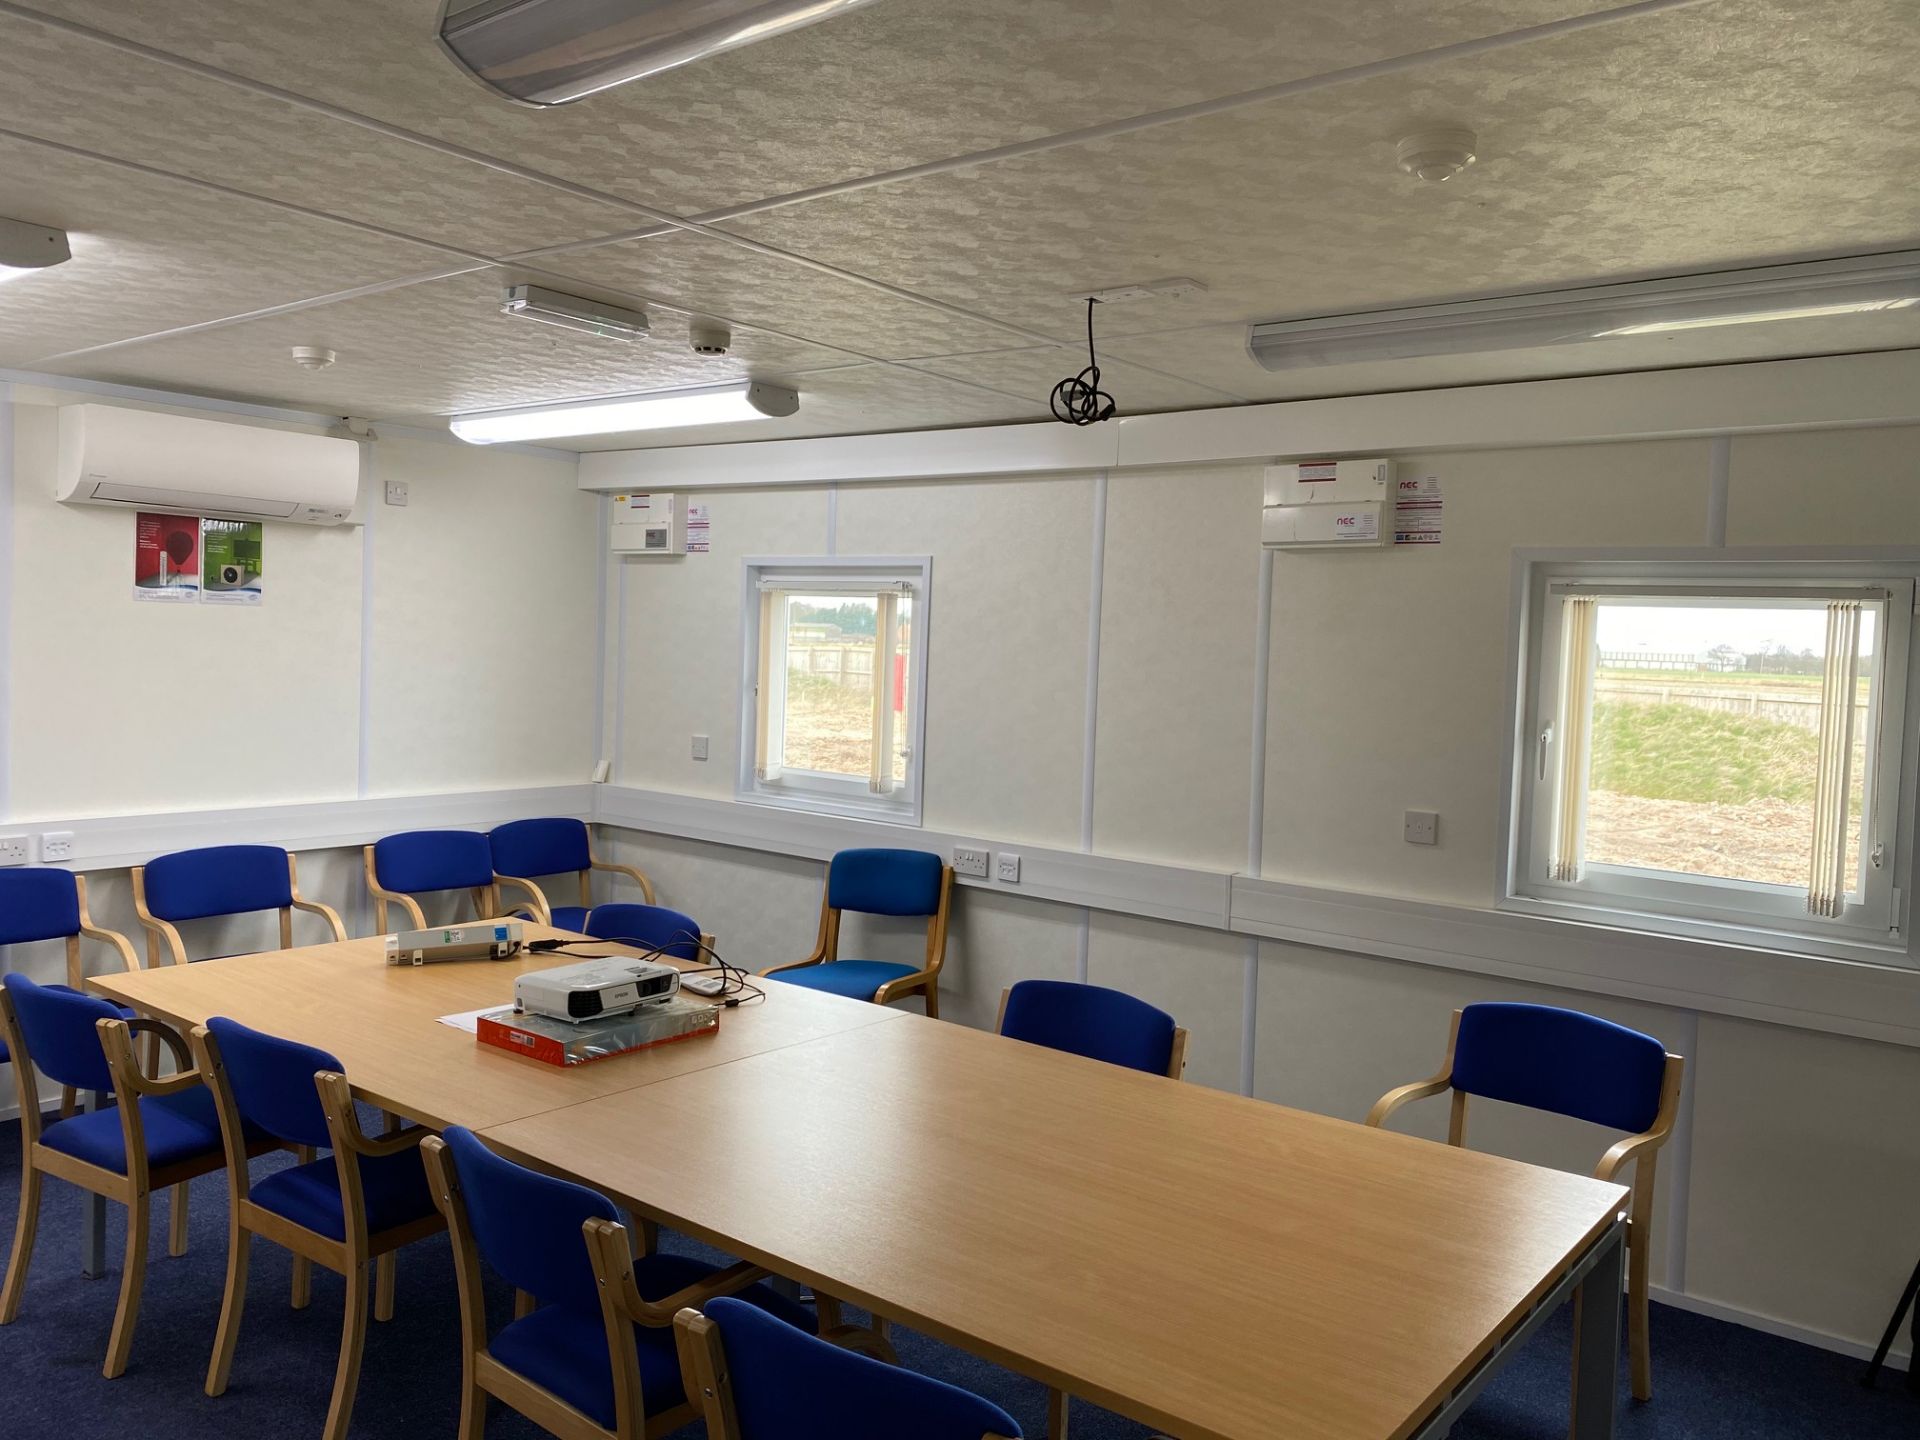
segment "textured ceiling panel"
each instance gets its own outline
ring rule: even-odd
[[[1808,253],[1890,248],[1920,237],[1920,106],[1911,103],[1920,47],[1912,0],[1854,0],[1846,5],[1723,0],[1708,6],[1084,147],[797,206],[729,223],[728,228],[909,288],[1059,333],[1079,322],[1070,290],[1187,273],[1211,286],[1207,294],[1103,308],[1100,328],[1110,334],[1218,320],[1329,313],[1418,299]],[[1394,140],[1422,117],[1471,123],[1481,134],[1483,161],[1446,185],[1415,183],[1395,169]]]
[[[54,354],[374,282],[392,275],[428,271],[448,263],[439,252],[218,195],[0,137],[0,215],[67,229],[74,255],[68,263],[0,284],[0,367],[21,368]]]
[[[491,256],[630,229],[640,221],[625,208],[571,198],[547,186],[522,180],[114,50],[0,14],[0,127],[202,179]]]
[[[342,0],[291,6],[280,0],[179,0],[143,5],[120,0],[39,0],[37,8],[606,189],[688,212],[918,164],[1607,7],[1596,0],[1431,0],[1393,5],[1342,0],[1018,0],[885,0],[848,16],[552,110],[533,112],[485,94],[432,46],[437,0]]]
[[[682,233],[553,257],[541,263],[550,270],[613,289],[644,295],[679,308],[799,335],[823,344],[843,346],[880,359],[998,349],[1021,343],[1021,337],[1000,326],[965,319],[843,279],[697,235]]]
[[[1080,373],[1089,360],[1083,347],[1057,347],[1006,351],[968,356],[948,356],[912,362],[916,367],[1022,395],[1044,407],[1056,383]],[[1210,407],[1233,403],[1240,396],[1158,373],[1160,363],[1149,353],[1138,357],[1148,368],[1126,362],[1115,354],[1101,354],[1101,389],[1113,397],[1121,414]]]
[[[625,344],[499,314],[500,274],[484,272],[179,338],[128,346],[57,368],[60,373],[119,383],[183,388],[202,393],[357,415],[437,414],[595,395],[716,383],[744,377],[774,379],[845,361],[834,351],[742,331],[727,357],[706,360],[689,352],[684,318],[657,314],[652,339]],[[301,372],[287,358],[292,345],[316,345],[336,350],[339,360],[326,371]]]

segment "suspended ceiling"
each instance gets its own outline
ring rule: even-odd
[[[183,0],[139,7],[117,0],[0,1],[0,215],[67,228],[74,260],[0,287],[0,367],[431,425],[460,410],[753,377],[799,388],[801,413],[748,431],[751,439],[1039,419],[1051,384],[1086,363],[1078,291],[1179,274],[1200,279],[1204,292],[1101,307],[1103,381],[1125,412],[1920,345],[1920,312],[1837,318],[1484,356],[1267,374],[1244,354],[1246,321],[1920,245],[1919,17],[1910,0],[1669,0],[1612,8],[1571,0],[971,0],[884,0],[845,17],[549,111],[509,105],[455,70],[433,43],[436,0]],[[630,346],[500,317],[497,292],[518,279],[649,310],[654,338]],[[1394,167],[1394,141],[1426,121],[1467,124],[1481,135],[1480,162],[1443,186],[1412,181]],[[684,343],[690,314],[731,321],[734,352],[702,361]],[[744,438],[739,426],[582,441],[589,449]],[[294,344],[335,349],[334,367],[307,373],[288,359]]]

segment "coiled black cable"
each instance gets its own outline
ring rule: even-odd
[[[1089,364],[1077,375],[1059,382],[1051,392],[1050,407],[1055,418],[1065,423],[1082,426],[1111,419],[1116,411],[1116,401],[1100,388],[1100,372],[1094,352],[1093,323],[1093,308],[1100,301],[1089,296],[1087,303],[1087,333]]]

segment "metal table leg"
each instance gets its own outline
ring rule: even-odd
[[[88,1279],[101,1279],[106,1272],[105,1238],[106,1198],[86,1191],[83,1196],[82,1245],[82,1276]],[[99,1111],[103,1097],[99,1091],[84,1092],[81,1102],[83,1110],[89,1113]]]
[[[1617,1226],[1604,1243],[1593,1266],[1575,1294],[1573,1395],[1570,1440],[1613,1440],[1621,1328],[1621,1300],[1624,1256],[1624,1229]]]

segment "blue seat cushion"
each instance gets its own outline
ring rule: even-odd
[[[314,1161],[276,1172],[251,1186],[251,1198],[256,1204],[337,1242],[347,1239],[336,1159],[330,1154]],[[412,1222],[432,1213],[434,1208],[419,1151],[416,1146],[390,1156],[358,1158],[369,1233],[376,1233]]]
[[[839,960],[773,974],[765,978],[858,1000],[871,1001],[882,986],[895,980],[918,973],[918,967],[903,964],[865,960]]]
[[[551,923],[555,928],[576,932],[584,932],[588,913],[588,908],[579,906],[552,907],[551,914]]]
[[[610,1429],[616,1424],[613,1377],[603,1318],[599,1310],[557,1303],[546,1305],[500,1329],[488,1347],[494,1359]],[[645,1411],[651,1416],[681,1403],[685,1396],[672,1327],[634,1326]],[[716,1267],[682,1256],[650,1255],[634,1261],[636,1284],[643,1298],[653,1302],[716,1274]],[[739,1298],[810,1333],[818,1329],[813,1313],[762,1284],[739,1293]]]
[[[157,1170],[220,1152],[222,1143],[216,1109],[210,1092],[202,1085],[177,1094],[139,1099],[149,1165]],[[121,1118],[116,1109],[104,1109],[55,1122],[42,1133],[42,1142],[52,1149],[118,1174],[127,1174],[127,1157]]]

